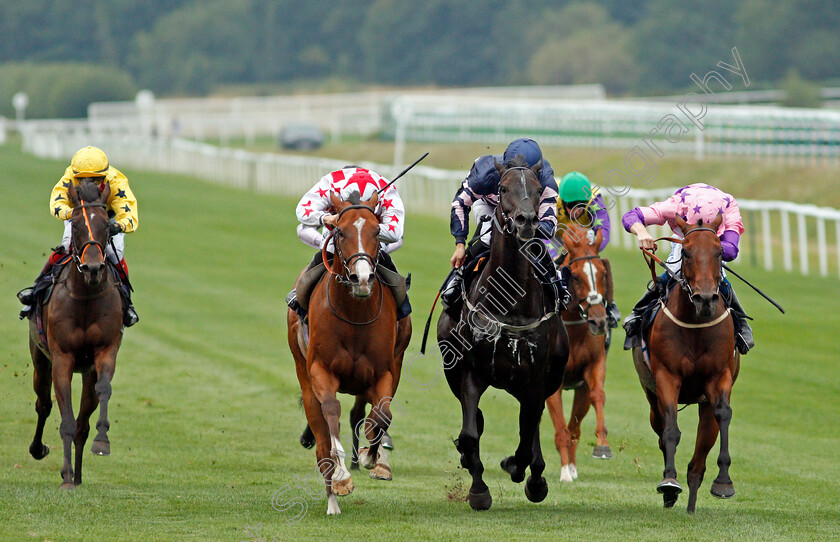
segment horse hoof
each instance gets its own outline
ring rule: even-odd
[[[548,493],[548,487],[545,478],[541,476],[536,482],[533,476],[529,476],[528,480],[525,485],[525,494],[529,501],[536,503],[542,502],[546,497]]]
[[[469,503],[472,509],[478,511],[486,510],[490,508],[492,503],[492,498],[488,489],[484,492],[475,494],[471,490],[468,497]]]
[[[672,478],[666,478],[659,483],[657,487],[658,492],[663,495],[664,507],[667,508],[672,508],[677,501],[678,496],[682,491],[682,487],[676,479]]]
[[[573,482],[574,479],[571,473],[571,468],[567,465],[561,467],[561,474],[560,478],[561,482]]]
[[[507,458],[503,459],[500,463],[501,468],[510,474],[511,480],[515,483],[519,483],[523,481],[525,477],[524,469],[520,469],[517,465],[515,461],[514,456],[508,456]]]
[[[91,453],[101,456],[110,456],[110,443],[107,441],[94,441],[91,449]]]
[[[351,462],[350,466],[350,470],[360,470],[360,467],[358,462]]]
[[[306,449],[310,449],[314,447],[316,443],[314,437],[312,439],[308,439],[306,435],[302,435],[299,441],[302,446]]]
[[[597,459],[612,459],[613,457],[611,449],[608,445],[604,446],[594,446],[593,457]]]
[[[381,443],[383,447],[384,448],[388,450],[394,450],[394,446],[393,442],[391,438],[388,434],[389,433],[385,432],[383,437],[382,438]]]
[[[30,453],[35,460],[40,460],[47,456],[50,452],[50,448],[46,445],[41,445],[40,452],[33,444],[30,448]]]
[[[65,482],[60,485],[60,489],[63,490],[75,490],[77,486],[72,482]]]
[[[734,487],[732,483],[725,484],[723,483],[714,482],[710,490],[711,494],[716,497],[722,499],[727,499],[733,497],[735,493]]]
[[[338,496],[344,496],[348,495],[353,492],[354,488],[353,478],[349,477],[345,479],[340,481],[334,481],[332,485],[332,493]]]
[[[373,468],[369,474],[370,478],[375,479],[388,481],[392,480],[392,473],[390,467],[386,465],[380,463]]]

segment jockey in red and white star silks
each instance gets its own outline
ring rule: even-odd
[[[320,250],[327,236],[322,229],[330,229],[329,225],[324,225],[324,219],[333,213],[330,193],[334,192],[344,201],[348,200],[351,193],[358,192],[362,202],[368,199],[377,191],[387,185],[389,181],[375,172],[362,168],[351,166],[325,174],[302,198],[296,208],[296,215],[301,224],[297,228],[298,237],[307,245]],[[403,241],[405,214],[405,207],[395,186],[391,185],[380,195],[375,212],[380,221],[380,231],[379,238],[383,246],[383,250],[389,253],[400,247]],[[326,249],[332,253],[331,246]]]

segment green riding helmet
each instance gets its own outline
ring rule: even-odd
[[[574,171],[563,176],[560,183],[559,190],[559,195],[561,200],[566,203],[575,202],[589,202],[592,196],[592,187],[588,178],[584,174]]]

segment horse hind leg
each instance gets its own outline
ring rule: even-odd
[[[571,443],[571,439],[568,427],[565,421],[562,405],[562,388],[546,400],[546,405],[555,429],[555,446],[561,458],[561,475],[560,480],[563,482],[573,482],[569,465],[570,463],[569,450]]]
[[[596,416],[596,433],[597,443],[593,451],[593,457],[597,459],[611,459],[613,456],[607,438],[608,432],[605,423],[604,408],[606,400],[604,386],[606,367],[606,359],[605,357],[598,361],[598,364],[592,372],[591,379],[589,385],[590,390],[589,397],[590,402],[593,406]]]
[[[52,378],[50,360],[41,352],[30,338],[30,350],[33,363],[33,386],[37,397],[35,407],[38,417],[35,434],[29,449],[30,453],[34,459],[40,460],[49,454],[50,448],[43,443],[43,431],[46,420],[49,416],[52,408],[52,399],[51,395],[52,385]]]
[[[588,412],[591,405],[591,395],[589,386],[585,381],[584,384],[574,390],[574,396],[571,414],[568,425],[570,434],[569,457],[570,455],[569,473],[572,479],[577,479],[578,475],[576,465],[576,453],[579,445],[581,433],[581,425],[582,421]]]
[[[81,485],[82,481],[82,468],[83,450],[89,435],[90,427],[90,417],[97,407],[99,402],[95,390],[96,381],[97,375],[95,370],[91,368],[83,374],[83,385],[80,408],[76,423],[76,434],[74,438],[75,450],[75,466],[74,485]]]
[[[694,513],[696,504],[698,489],[702,483],[706,468],[706,460],[709,452],[716,442],[718,433],[718,426],[711,403],[707,402],[701,402],[698,407],[699,415],[699,422],[697,430],[697,436],[694,454],[688,466],[687,479],[689,487],[689,497],[687,509],[687,513]]]
[[[366,402],[363,397],[357,397],[354,405],[350,412],[350,425],[352,432],[352,454],[350,470],[359,470],[359,456],[360,452],[359,445],[359,433],[363,428],[362,424],[366,414]]]
[[[533,459],[533,444],[534,432],[538,432],[539,423],[544,405],[542,400],[536,401],[529,397],[525,397],[520,402],[519,428],[520,442],[513,456],[507,457],[500,462],[501,468],[510,474],[511,480],[515,483],[522,482],[525,478],[525,470],[531,463]]]
[[[108,416],[108,408],[112,390],[111,382],[114,374],[116,359],[116,349],[108,349],[97,354],[94,366],[96,370],[96,382],[94,388],[100,407],[100,413],[96,424],[97,434],[91,448],[91,453],[102,456],[110,456],[110,443],[107,434],[110,427]]]
[[[392,480],[392,472],[388,460],[388,452],[382,442],[391,423],[392,416],[390,407],[394,390],[394,380],[390,373],[386,373],[376,385],[372,399],[372,406],[370,414],[365,423],[366,436],[371,445],[367,452],[366,457],[362,457],[362,462],[366,468],[371,469],[370,477],[374,479],[387,480]]]

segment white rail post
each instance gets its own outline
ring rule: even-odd
[[[770,214],[768,209],[762,209],[761,213],[762,217],[762,234],[764,249],[764,268],[769,271],[773,269],[772,241],[771,236],[771,231]]]
[[[823,217],[818,217],[817,220],[818,254],[820,273],[824,277],[828,275],[827,249],[825,221]]]
[[[787,271],[792,271],[791,237],[789,216],[788,211],[783,209],[781,212],[782,236],[783,256],[784,269]]]
[[[807,275],[809,271],[808,260],[808,254],[807,231],[806,218],[803,212],[799,212],[797,215],[797,225],[799,241],[800,263],[800,269],[802,274]]]

